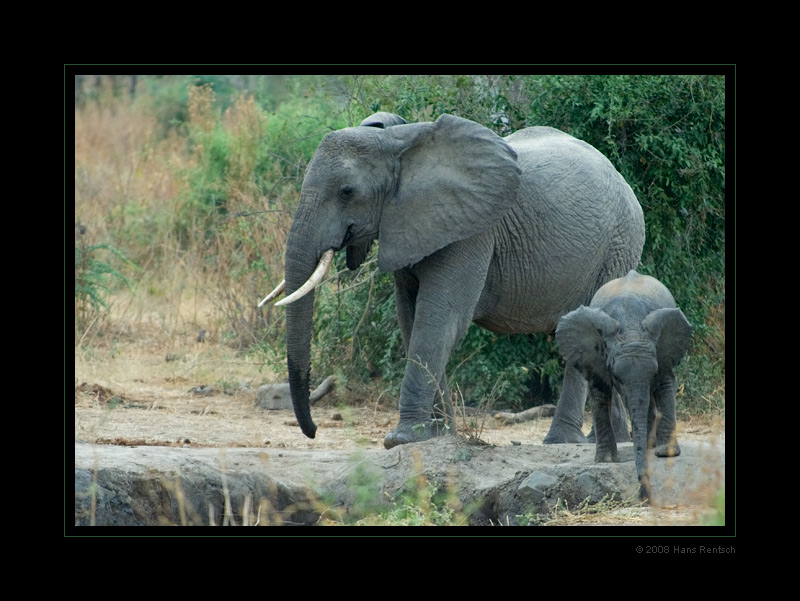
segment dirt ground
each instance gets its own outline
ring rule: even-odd
[[[397,412],[386,407],[386,403],[361,403],[356,406],[347,406],[342,398],[348,392],[340,390],[323,399],[311,409],[318,428],[317,436],[313,441],[302,434],[291,410],[265,410],[255,406],[256,391],[240,391],[230,394],[217,390],[209,394],[189,391],[197,386],[167,382],[137,383],[130,387],[121,386],[111,387],[76,378],[75,395],[75,435],[78,439],[102,444],[173,445],[215,447],[262,447],[308,449],[349,449],[382,448],[383,437],[396,425]],[[513,441],[530,443],[543,440],[551,420],[546,418],[504,426],[490,416],[477,415],[462,419],[464,430],[479,435],[484,442],[497,445],[509,444]]]
[[[375,399],[360,399],[341,385],[311,408],[319,429],[314,441],[302,435],[290,410],[265,410],[255,406],[257,387],[270,380],[259,367],[237,358],[229,349],[199,345],[191,352],[150,351],[143,343],[131,343],[89,353],[75,349],[75,438],[102,444],[174,445],[221,447],[231,446],[309,449],[347,449],[382,448],[383,437],[396,425],[397,412],[392,405],[395,401],[375,390]],[[484,413],[458,419],[458,427],[490,444],[505,445],[516,441],[525,444],[541,443],[550,426],[550,417],[505,425]],[[724,422],[719,419],[696,419],[679,422],[678,439],[717,440],[724,434]],[[585,433],[591,428],[587,418]]]

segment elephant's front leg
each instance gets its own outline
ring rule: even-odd
[[[674,373],[670,372],[656,377],[653,388],[653,397],[654,403],[659,412],[655,419],[655,455],[659,457],[670,457],[679,456],[681,452],[676,437],[676,382]]]
[[[420,298],[418,302],[401,391],[399,407],[400,417],[398,426],[385,437],[384,446],[388,449],[400,444],[424,440],[445,433],[445,419],[431,419],[435,403],[446,406],[449,402],[449,394],[446,387],[444,372],[450,353],[465,332],[470,322],[471,311],[462,307],[447,307],[439,305],[437,301],[426,301]]]
[[[397,427],[385,437],[384,445],[387,449],[402,444],[424,440],[446,432],[445,419],[432,419],[434,404],[447,406],[449,402],[445,370],[451,351],[463,336],[471,322],[485,282],[491,252],[481,251],[481,246],[462,241],[439,251],[415,267],[413,273],[418,284],[413,304],[413,324],[407,339],[407,362],[401,390],[399,407],[400,417]],[[410,307],[398,305],[398,314],[402,325],[411,315]]]
[[[409,356],[403,381],[399,406],[400,417],[397,427],[384,438],[384,446],[388,449],[398,445],[425,440],[446,433],[447,423],[443,416],[434,416],[435,399],[440,398],[444,402],[444,391],[440,390],[438,374],[443,370],[446,362],[427,354],[414,353]]]
[[[407,267],[394,273],[396,309],[406,355],[408,358],[416,310],[416,303],[419,290],[419,282],[413,270]],[[432,417],[436,419],[446,418],[449,424],[453,424],[453,413],[446,375],[442,374],[439,381],[439,385],[433,399],[434,410]]]

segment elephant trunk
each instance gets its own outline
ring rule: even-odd
[[[302,297],[286,306],[286,335],[287,363],[291,396],[295,415],[302,431],[308,438],[314,438],[317,428],[311,417],[309,400],[310,350],[313,324],[314,290],[312,289]],[[314,251],[308,251],[316,245],[311,244],[312,236],[301,229],[297,230],[293,227],[288,240],[285,261],[286,292],[290,295],[304,285],[316,269],[319,257]]]
[[[630,413],[635,455],[635,462],[640,488],[640,497],[645,500],[650,498],[650,481],[646,458],[648,438],[648,415],[650,404],[650,383],[641,383],[630,388],[627,403]]]
[[[286,326],[287,364],[288,369],[290,389],[295,416],[302,431],[307,437],[314,438],[317,428],[311,417],[309,396],[310,392],[309,380],[310,376],[310,346],[313,315],[314,293],[313,291],[300,300],[287,307]]]

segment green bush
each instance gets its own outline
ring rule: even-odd
[[[76,227],[75,265],[75,314],[76,342],[91,326],[99,318],[106,314],[109,308],[107,299],[111,292],[120,284],[128,285],[128,280],[114,263],[129,264],[128,260],[121,251],[107,244],[89,244],[85,238],[84,226],[77,222]]]
[[[519,411],[530,406],[556,402],[560,391],[563,368],[551,336],[535,335],[504,335],[493,333],[472,323],[465,336],[453,352],[449,361],[448,376],[452,385],[457,385],[469,405],[476,405],[491,398],[493,408]]]
[[[318,351],[314,367],[316,375],[335,373],[341,380],[355,385],[368,383],[377,377],[385,382],[388,391],[397,395],[405,367],[405,360],[402,338],[396,316],[393,279],[391,274],[380,274],[374,261],[365,263],[358,270],[351,272],[346,268],[344,253],[337,253],[333,264],[336,274],[328,286],[319,290],[316,301],[315,318],[315,347]]]
[[[703,525],[710,526],[725,526],[725,489],[723,485],[717,492],[712,499],[713,503],[713,512],[705,517],[702,521]]]

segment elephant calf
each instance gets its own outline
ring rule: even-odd
[[[676,381],[673,370],[688,349],[691,336],[691,327],[667,288],[656,279],[631,270],[626,276],[608,282],[597,291],[588,307],[582,306],[560,318],[556,333],[556,340],[567,364],[582,374],[588,383],[596,441],[596,462],[619,462],[611,414],[613,392],[618,393],[628,410],[632,426],[636,466],[642,498],[649,498],[650,486],[645,454],[648,447],[654,447],[658,457],[678,456],[681,452],[675,437],[676,420],[675,411]]]

